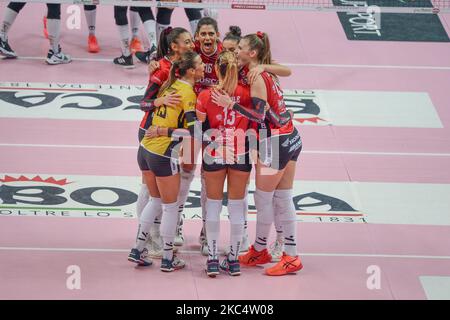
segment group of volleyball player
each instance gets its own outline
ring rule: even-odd
[[[148,64],[151,54],[156,51],[157,43],[161,33],[164,30],[171,24],[171,18],[174,8],[158,7],[156,15],[156,20],[151,7],[130,7],[129,16],[129,20],[127,15],[128,7],[124,6],[114,6],[114,19],[120,36],[121,56],[113,59],[114,64],[127,68],[134,68],[133,55],[139,60]],[[55,3],[47,3],[47,14],[43,21],[43,28],[44,36],[49,39],[50,44],[50,48],[47,55],[46,62],[50,65],[66,64],[72,62],[71,56],[62,52],[60,44],[61,24],[61,4]],[[16,58],[17,54],[11,47],[8,40],[8,34],[17,16],[27,3],[25,2],[10,2],[5,9],[3,20],[0,26],[0,54],[9,58]],[[84,10],[89,34],[87,44],[87,50],[92,53],[96,53],[100,51],[100,47],[99,42],[96,36],[96,29],[97,5],[84,5]],[[217,11],[211,9],[185,8],[185,12],[190,24],[191,32],[194,33],[196,29],[198,21],[201,19],[202,15],[217,16]],[[145,50],[139,37],[139,27],[142,22],[149,47]]]
[[[291,70],[273,62],[267,34],[262,32],[241,36],[239,27],[230,27],[230,31],[221,41],[216,19],[205,17],[198,22],[194,35],[182,28],[167,28],[161,33],[156,56],[149,64],[149,82],[140,107],[145,112],[139,128],[139,148],[137,157],[143,180],[137,203],[139,222],[135,246],[131,250],[128,260],[140,266],[151,266],[154,258],[161,258],[160,270],[169,272],[183,268],[186,264],[177,254],[177,248],[184,243],[183,230],[183,209],[193,180],[197,155],[201,154],[201,206],[203,223],[199,239],[201,253],[207,256],[205,267],[207,276],[214,277],[222,271],[233,276],[240,275],[242,266],[251,267],[277,262],[264,270],[267,275],[283,275],[299,271],[303,267],[297,253],[296,214],[292,198],[292,191],[297,159],[302,149],[301,138],[292,121],[292,113],[287,111],[277,76],[290,76]],[[254,199],[256,208],[256,237],[253,245],[248,245],[247,220],[247,202],[249,178],[253,166],[256,172]],[[219,261],[220,218],[223,204],[225,180],[227,183],[227,208],[230,224],[230,235],[223,261]],[[268,240],[272,224],[275,224],[278,252],[268,250]]]

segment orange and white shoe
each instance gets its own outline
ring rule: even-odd
[[[141,42],[138,37],[133,37],[130,43],[130,45],[131,53],[134,54],[138,51],[144,51],[144,50],[142,46]]]
[[[266,269],[265,271],[266,275],[273,276],[280,276],[285,275],[291,273],[295,273],[303,268],[303,266],[298,256],[290,256],[283,252],[281,259],[277,264],[272,267]]]
[[[44,36],[47,40],[49,37],[47,27],[47,18],[45,15],[43,18],[43,24],[44,28],[43,29]]]
[[[247,253],[238,257],[240,264],[244,265],[245,266],[254,266],[264,264],[271,262],[272,258],[270,254],[267,249],[265,249],[261,251],[256,251],[253,245],[251,245]]]
[[[88,38],[88,51],[91,53],[98,53],[100,49],[95,35],[91,34]]]

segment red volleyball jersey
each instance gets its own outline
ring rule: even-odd
[[[278,80],[265,71],[261,75],[264,81],[266,86],[267,96],[267,101],[270,107],[273,111],[279,115],[286,112],[286,107],[283,96],[283,93],[280,87]],[[290,121],[283,126],[277,129],[272,123],[269,123],[269,127],[271,130],[271,135],[279,135],[288,134],[293,132],[294,128],[292,121]]]
[[[239,70],[238,77],[239,84],[244,85],[249,85],[247,77],[249,70],[247,66],[245,66]]]
[[[162,86],[165,81],[169,78],[170,70],[172,66],[172,62],[166,57],[162,57],[158,62],[159,62],[159,69],[156,70],[150,75],[149,80],[148,86],[151,86],[152,84],[156,84],[160,87]],[[146,126],[147,120],[151,113],[152,112],[146,111],[148,112],[145,112],[144,116],[140,124],[140,127],[144,129],[149,129]]]
[[[197,99],[196,110],[206,115],[211,129],[217,129],[221,134],[223,141],[230,139],[234,139],[234,149],[236,154],[241,154],[245,153],[245,146],[243,137],[249,127],[249,120],[236,111],[227,109],[217,105],[212,100],[211,95],[213,88],[202,90]],[[251,108],[251,104],[250,91],[248,86],[244,86],[238,85],[233,95],[231,96],[232,100],[247,108]]]

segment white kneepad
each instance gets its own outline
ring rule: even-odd
[[[245,201],[244,199],[234,200],[230,200],[229,198],[228,202],[228,206],[227,206],[230,222],[232,224],[240,225],[241,223],[243,226],[245,219],[245,215],[244,211]]]
[[[264,224],[272,224],[274,220],[273,202],[273,198],[274,192],[267,192],[257,189],[256,188],[254,195],[255,204],[257,211],[257,221]]]
[[[206,221],[217,222],[221,221],[220,220],[220,215],[222,208],[222,200],[217,200],[209,199],[209,197],[206,201]]]
[[[275,213],[279,218],[280,222],[296,221],[296,216],[295,207],[292,200],[292,189],[288,189],[284,190],[276,190],[274,194],[274,203]]]

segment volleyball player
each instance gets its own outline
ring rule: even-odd
[[[49,3],[47,5],[47,18],[50,47],[46,60],[47,64],[52,65],[70,63],[72,60],[70,56],[63,53],[59,44],[61,24],[60,18],[61,14],[61,4]],[[8,42],[8,33],[18,14],[27,3],[10,2],[5,10],[4,19],[2,22],[0,29],[0,53],[9,58],[17,58],[16,54],[10,46]]]
[[[265,66],[261,65],[251,70],[251,72],[246,71],[240,72],[241,77],[240,80],[246,83],[252,83],[259,74],[265,71],[280,76],[290,76],[291,70],[284,66],[276,64],[273,60],[271,64]],[[270,251],[272,258],[272,262],[276,262],[281,259],[284,248],[283,242],[282,226],[278,218],[280,216],[276,215],[274,224],[276,232],[276,240],[271,247]],[[223,50],[230,51],[236,53],[241,37],[241,29],[237,26],[230,26],[222,42]],[[242,241],[241,252],[247,251],[249,246],[248,242],[247,221],[247,211],[248,205],[246,202],[246,213],[245,220],[244,237]],[[228,252],[226,247],[225,253],[227,256]]]
[[[255,203],[257,210],[257,217],[256,240],[245,255],[239,257],[239,261],[243,265],[251,266],[262,265],[270,262],[272,258],[267,249],[267,240],[275,215],[279,215],[283,231],[285,250],[281,259],[275,266],[266,269],[265,274],[273,276],[294,273],[301,269],[302,265],[297,253],[296,213],[292,198],[292,191],[296,165],[296,161],[301,151],[302,145],[301,138],[291,120],[279,128],[266,120],[267,111],[272,111],[272,116],[279,117],[288,115],[283,98],[282,92],[276,79],[266,72],[262,72],[251,85],[251,96],[253,108],[249,109],[235,102],[225,94],[213,93],[213,98],[216,103],[222,106],[238,112],[257,123],[259,156],[256,166],[256,180]],[[241,39],[237,54],[242,66],[250,70],[262,64],[272,63],[269,40],[265,33],[259,32],[255,34],[250,34]]]
[[[129,7],[123,6],[114,6],[114,12],[115,22],[118,28],[121,40],[121,46],[122,56],[113,59],[114,64],[122,66],[125,68],[134,68],[130,38],[130,31],[128,26],[127,9]],[[152,52],[156,50],[156,42],[158,38],[156,36],[156,26],[154,17],[150,7],[135,7],[137,8],[130,7],[134,10],[138,12],[144,26],[144,28],[150,44],[150,49]]]
[[[152,121],[158,129],[164,131],[156,137],[145,136],[141,142],[139,152],[143,161],[139,161],[139,165],[142,171],[152,199],[144,209],[141,215],[136,245],[131,251],[128,260],[143,265],[151,264],[150,259],[142,259],[143,251],[148,234],[157,212],[154,208],[154,203],[162,203],[163,212],[161,226],[161,233],[164,244],[163,258],[161,262],[161,271],[169,272],[185,267],[185,262],[173,255],[173,243],[175,236],[178,218],[178,196],[180,185],[179,151],[180,143],[176,137],[184,136],[184,140],[194,135],[196,94],[193,89],[195,82],[203,77],[204,66],[199,55],[194,52],[187,52],[181,56],[180,60],[173,62],[169,78],[161,89],[160,97],[174,93],[180,95],[180,103],[174,106],[162,105],[156,108]],[[188,130],[176,130],[183,127]]]
[[[159,98],[157,97],[161,87],[165,81],[169,78],[170,70],[174,61],[178,61],[185,52],[192,51],[194,47],[190,33],[183,28],[168,28],[163,33],[160,38],[157,55],[160,68],[150,75],[149,82],[141,104],[141,108],[145,113],[140,125],[138,137],[140,143],[143,139],[146,132],[150,127],[154,109],[162,104],[169,105],[176,105],[179,101],[180,97],[176,94],[169,94]],[[161,219],[161,215],[157,214],[154,227],[150,230],[150,235],[147,246],[148,255],[153,258],[160,258],[162,255],[159,226]],[[137,209],[138,217],[140,217],[142,211],[149,201],[149,192],[144,180],[145,172],[142,173],[143,181],[137,202]],[[155,205],[155,209],[162,213],[162,208]],[[183,182],[181,188],[185,187]]]
[[[202,91],[199,95],[197,101],[197,118],[203,122],[207,120],[209,124],[208,135],[212,138],[205,148],[202,167],[206,185],[206,218],[205,227],[207,236],[208,256],[206,270],[207,276],[214,277],[219,273],[218,246],[220,227],[220,214],[222,209],[223,193],[225,179],[227,179],[228,201],[228,211],[230,223],[230,252],[220,266],[223,270],[234,276],[240,274],[240,268],[238,257],[244,230],[245,193],[251,169],[251,165],[248,156],[248,146],[245,135],[249,124],[249,120],[235,111],[227,112],[227,108],[222,108],[213,102],[212,97],[213,87]],[[249,86],[238,85],[238,63],[234,53],[225,51],[218,55],[214,66],[215,72],[218,76],[218,84],[213,88],[225,91],[232,99],[247,107],[251,105]],[[231,157],[232,161],[224,160]]]
[[[205,88],[208,88],[217,83],[217,77],[213,67],[218,55],[222,50],[219,36],[217,23],[214,19],[206,17],[201,19],[198,22],[195,34],[196,39],[195,44],[195,51],[200,55],[205,67],[204,78],[195,84],[195,90],[197,94]],[[195,165],[183,165],[181,173],[182,181],[180,191],[179,221],[177,229],[177,233],[174,244],[178,246],[184,245],[183,224],[183,215],[184,205],[188,197],[191,183],[194,177],[195,169]],[[205,222],[206,212],[206,199],[203,175],[201,178],[202,187],[201,195],[202,221]],[[199,241],[201,245],[201,251],[205,256],[207,253],[207,246],[203,224]],[[155,63],[156,69],[159,64]],[[151,65],[151,70],[154,70]]]

